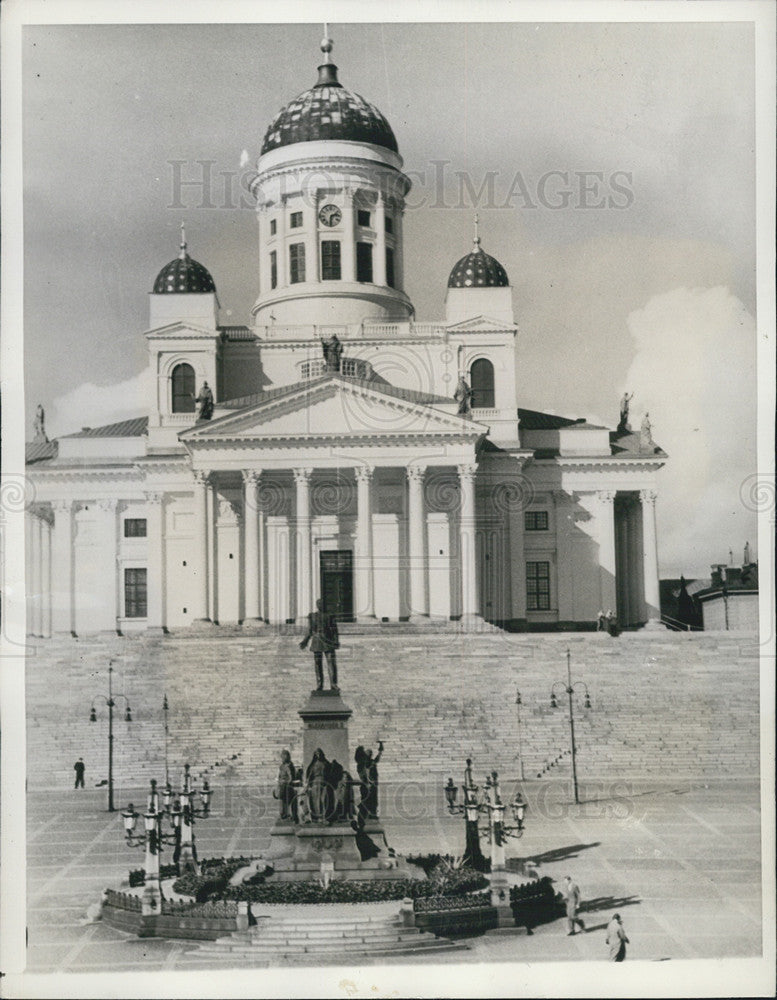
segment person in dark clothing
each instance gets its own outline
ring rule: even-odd
[[[84,788],[85,786],[84,778],[85,770],[85,766],[83,758],[79,758],[74,765],[75,775],[75,781],[74,788]]]

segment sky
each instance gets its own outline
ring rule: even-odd
[[[740,486],[756,468],[756,349],[753,29],[747,23],[669,23],[331,24],[340,81],[378,106],[392,125],[412,186],[405,218],[406,289],[421,320],[442,320],[447,273],[471,245],[476,210],[484,249],[505,265],[513,289],[519,405],[616,426],[622,391],[633,392],[632,423],[649,410],[654,437],[671,456],[659,479],[659,561],[662,576],[708,576],[710,563],[740,558],[746,540],[756,549],[755,513],[742,503]],[[275,112],[316,80],[321,24],[241,24],[233,25],[27,26],[24,37],[25,406],[28,437],[37,403],[45,406],[49,437],[143,413],[149,293],[157,273],[176,253],[182,218],[192,256],[207,266],[216,281],[223,323],[246,324],[256,293],[256,220],[242,188],[256,163],[265,129]],[[187,181],[203,176],[201,162],[211,163],[212,183],[175,190],[175,160]]]

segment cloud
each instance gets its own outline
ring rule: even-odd
[[[630,314],[627,321],[637,348],[623,388],[634,392],[631,425],[638,426],[645,411],[649,411],[655,440],[670,454],[659,481],[658,521],[661,576],[708,575],[711,562],[727,559],[729,548],[740,562],[745,541],[754,549],[756,536],[755,515],[740,503],[740,483],[756,469],[756,347],[754,318],[727,287],[679,288],[652,297],[644,307]]]
[[[46,429],[49,437],[53,438],[81,430],[83,426],[97,427],[148,413],[152,374],[151,368],[147,368],[139,374],[119,383],[99,386],[89,382],[81,384],[69,392],[54,399],[46,413]]]

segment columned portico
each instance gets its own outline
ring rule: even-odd
[[[297,589],[296,620],[301,623],[312,609],[311,592],[311,528],[310,505],[310,481],[313,469],[309,468],[294,468],[294,478],[296,493],[296,545]]]
[[[358,621],[375,622],[374,597],[374,583],[372,529],[372,485],[374,466],[355,466],[355,473],[357,485],[357,518],[356,541],[357,552],[356,567],[356,616]]]
[[[477,468],[476,464],[463,464],[458,466],[461,497],[460,502],[460,547],[462,594],[462,622],[473,621],[479,618],[477,598],[476,528],[475,479]]]
[[[193,622],[201,624],[210,623],[208,607],[209,579],[208,539],[210,533],[208,529],[208,506],[209,472],[196,469],[194,473],[194,513],[195,535],[195,582],[193,608]]]
[[[408,543],[410,611],[410,621],[419,620],[425,621],[428,617],[426,597],[426,588],[424,532],[424,479],[426,467],[422,465],[413,465],[406,469],[408,484]]]
[[[645,610],[645,616],[648,623],[660,621],[659,570],[658,565],[656,521],[655,517],[656,491],[648,489],[639,492],[642,509],[643,541],[643,571]]]

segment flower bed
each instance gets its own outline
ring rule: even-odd
[[[464,896],[439,896],[419,897],[414,900],[414,909],[415,913],[430,912],[440,912],[456,910],[466,910],[479,909],[491,906],[490,893],[480,893]]]
[[[250,864],[251,859],[245,857],[208,859],[201,863],[199,875],[188,873],[178,878],[173,884],[172,888],[177,894],[193,896],[196,902],[204,902],[209,899],[232,898],[223,896],[230,879],[239,869]]]

